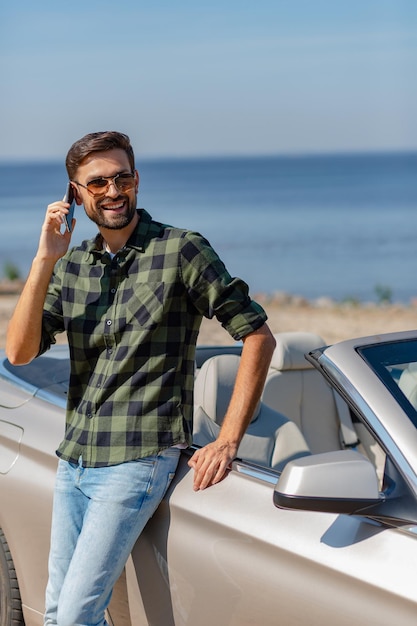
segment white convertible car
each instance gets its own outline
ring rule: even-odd
[[[350,340],[325,348],[319,336],[306,333],[277,333],[277,344],[262,398],[227,477],[219,484],[196,494],[192,487],[192,473],[186,465],[192,450],[184,451],[177,474],[167,495],[137,543],[114,592],[108,622],[117,626],[353,626],[415,626],[417,619],[417,331]],[[56,347],[27,366],[13,367],[1,354],[0,377],[0,626],[41,626],[43,617],[53,484],[57,460],[55,450],[62,437],[69,367],[66,347]],[[197,447],[216,437],[229,398],[239,360],[240,346],[197,348],[194,438]]]

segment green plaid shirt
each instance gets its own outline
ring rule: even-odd
[[[266,319],[264,310],[248,296],[248,286],[240,279],[232,278],[210,244],[199,234],[154,222],[145,210],[141,209],[138,226],[123,249],[112,259],[102,248],[100,235],[70,250],[57,264],[45,302],[41,353],[48,349],[57,333],[67,331],[71,364],[65,436],[57,451],[59,457],[76,463],[81,455],[85,467],[107,466],[155,454],[162,449],[181,443],[191,444],[195,347],[202,316],[215,317],[237,341],[262,326]]]

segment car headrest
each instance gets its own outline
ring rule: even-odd
[[[410,363],[404,370],[401,375],[398,384],[399,387],[404,394],[415,409],[417,409],[417,363]]]
[[[231,399],[232,394],[240,361],[239,355],[225,354],[221,354],[213,357],[204,362],[196,378],[194,392],[195,404],[201,406],[207,415],[215,422],[219,425],[221,425]],[[251,420],[254,421],[258,415],[260,407],[260,401]]]
[[[286,332],[274,334],[276,345],[271,362],[271,368],[281,371],[292,370],[300,370],[309,369],[313,367],[305,358],[305,354],[325,344],[324,340],[317,334],[306,332],[296,331],[294,332]]]

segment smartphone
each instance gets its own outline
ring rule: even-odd
[[[72,232],[72,221],[74,213],[75,201],[73,189],[70,182],[68,182],[66,192],[64,198],[64,202],[69,203],[70,205],[68,214],[65,215],[64,219],[66,228],[68,232]]]

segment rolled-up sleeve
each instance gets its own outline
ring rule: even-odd
[[[239,340],[262,326],[267,319],[267,315],[261,306],[250,297],[248,285],[241,279],[231,276],[222,261],[206,239],[197,233],[188,231],[184,235],[183,244],[180,251],[181,258],[180,263],[184,283],[188,291],[188,294],[194,305],[201,314],[210,319],[216,317],[221,324],[235,340]]]
[[[60,272],[62,263],[59,260],[53,274],[44,305],[42,324],[42,331],[40,349],[38,355],[42,354],[48,350],[56,341],[55,336],[65,330],[63,323],[61,295],[61,281]]]

